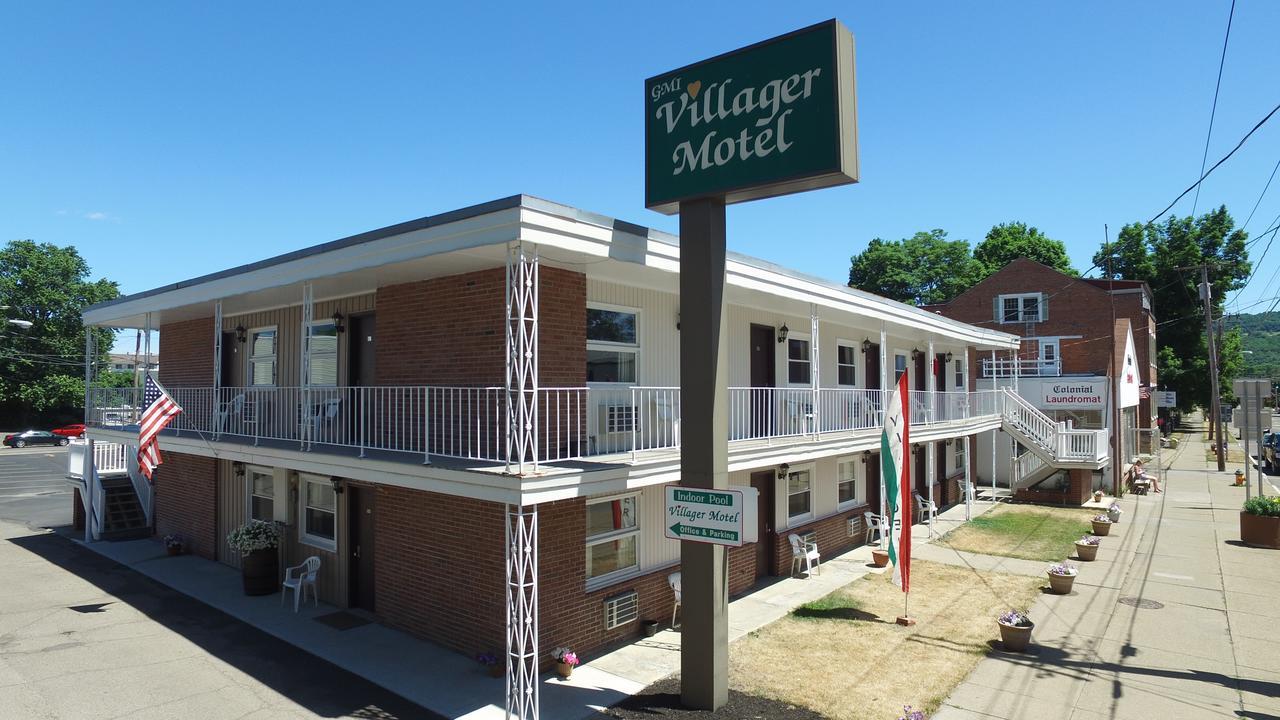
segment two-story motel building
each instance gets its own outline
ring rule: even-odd
[[[679,567],[679,545],[663,534],[663,485],[679,481],[680,440],[678,242],[674,236],[531,197],[517,196],[372,231],[87,308],[86,326],[159,329],[162,382],[185,411],[160,440],[165,460],[151,485],[131,472],[153,534],[182,533],[191,552],[235,567],[241,560],[225,543],[227,532],[253,518],[284,523],[284,562],[321,557],[320,600],[340,607],[363,608],[388,625],[465,653],[503,649],[512,603],[532,601],[536,642],[545,652],[564,644],[586,652],[637,634],[639,620],[670,618],[674,601],[667,576]],[[758,542],[729,550],[729,592],[744,594],[763,578],[789,573],[791,533],[813,537],[825,559],[864,541],[863,513],[880,511],[879,440],[882,397],[900,372],[910,375],[916,490],[941,504],[958,501],[965,467],[978,479],[969,439],[996,428],[1030,434],[1060,466],[1091,472],[1106,456],[1096,437],[1047,425],[1003,390],[972,390],[975,359],[1018,350],[1018,337],[951,319],[739,255],[729,256],[726,293],[730,357],[729,481],[759,493]],[[132,457],[139,399],[131,391],[89,390],[86,415],[90,438]],[[91,508],[87,521],[94,537],[111,534]],[[93,490],[82,486],[76,504],[82,513]],[[508,572],[527,583],[509,588]]]

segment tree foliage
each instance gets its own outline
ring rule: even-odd
[[[1208,408],[1211,388],[1203,311],[1199,299],[1200,265],[1207,265],[1213,315],[1220,318],[1227,294],[1244,286],[1251,268],[1245,243],[1248,234],[1237,228],[1224,205],[1199,217],[1170,217],[1163,223],[1125,225],[1112,245],[1103,244],[1092,260],[1105,277],[1145,280],[1152,287],[1157,321],[1161,324],[1157,332],[1160,384],[1178,392],[1179,406],[1185,410],[1195,405]],[[1220,354],[1220,382],[1225,397],[1230,397],[1231,382],[1244,367],[1238,331],[1225,333]]]
[[[18,239],[0,249],[0,306],[10,306],[0,316],[31,322],[31,328],[22,329],[7,323],[0,330],[0,425],[24,425],[37,419],[59,418],[71,415],[83,404],[84,351],[85,343],[80,314],[86,306],[120,296],[117,284],[105,279],[89,280],[90,268],[73,246],[64,247]],[[98,346],[104,359],[112,339],[111,330],[97,331]]]
[[[964,240],[948,240],[946,231],[936,229],[928,232],[920,232],[899,241],[872,240],[863,252],[851,258],[849,285],[887,298],[918,305],[939,303],[949,300],[978,282],[982,276],[982,266],[971,256],[969,243]]]
[[[1074,277],[1080,274],[1072,267],[1064,242],[1047,237],[1036,227],[1018,221],[995,225],[974,249],[974,257],[984,265],[984,277],[997,271],[1013,260],[1020,258],[1027,258]]]

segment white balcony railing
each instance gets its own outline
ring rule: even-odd
[[[283,387],[169,388],[170,394],[185,410],[169,427],[178,434],[197,433],[209,439],[245,442],[297,442],[302,450],[318,445],[353,448],[361,455],[370,450],[420,454],[426,461],[431,455],[500,462],[520,451],[507,433],[507,390],[495,387],[410,386],[317,388]],[[536,441],[539,463],[677,448],[681,441],[681,392],[675,387],[581,387],[573,388],[540,388],[527,421]],[[770,388],[734,387],[728,390],[729,441],[796,441],[835,434],[878,430],[882,422],[884,395],[880,390],[841,388]],[[913,393],[911,422],[920,427],[998,414],[998,391]],[[109,427],[137,424],[140,413],[139,397],[133,390],[93,389],[86,415],[90,425]]]
[[[93,443],[94,457],[94,464],[99,474],[123,474],[128,472],[128,455],[126,445],[120,443],[100,442]],[[68,449],[68,476],[77,479],[82,479],[82,475],[84,463],[84,455],[89,445],[88,441],[81,438],[75,438],[70,441]]]
[[[981,365],[982,378],[1009,378],[1015,375],[1022,377],[1056,377],[1061,375],[1061,359],[1046,360],[1042,359],[1018,359],[1016,360],[983,358]]]

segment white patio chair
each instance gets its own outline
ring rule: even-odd
[[[820,556],[815,542],[807,542],[801,539],[799,535],[792,533],[788,537],[793,553],[791,573],[794,577],[801,564],[805,565],[806,576],[812,576],[816,570],[820,575]]]
[[[310,556],[300,565],[287,568],[282,587],[281,601],[283,606],[285,599],[286,591],[290,589],[294,590],[294,612],[298,611],[300,599],[305,598],[306,589],[310,587],[314,605],[318,608],[318,597],[316,585],[318,572],[322,562],[318,556]]]
[[[885,520],[880,516],[867,510],[864,514],[864,523],[866,530],[864,543],[868,544],[872,542],[872,534],[876,534],[876,540],[883,539],[885,530]]]
[[[674,594],[674,601],[672,615],[671,626],[673,629],[678,626],[675,625],[677,611],[681,604],[681,572],[673,572],[668,577],[668,582]]]
[[[244,393],[239,393],[233,397],[230,401],[218,403],[215,413],[214,421],[215,419],[214,430],[215,434],[220,434],[227,431],[227,424],[233,418],[240,418],[243,414],[246,398]]]
[[[310,441],[325,441],[321,435],[322,429],[337,417],[340,408],[341,400],[335,397],[316,401],[308,408],[304,408],[305,416],[302,425],[304,439]]]
[[[961,495],[961,501],[969,503],[976,501],[976,490],[975,485],[971,482],[966,483],[963,477],[958,477],[956,481],[959,487]]]
[[[917,515],[921,520],[927,522],[935,519],[938,512],[937,506],[930,500],[926,500],[918,493],[913,493]]]

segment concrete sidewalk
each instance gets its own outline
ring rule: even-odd
[[[1218,718],[1280,719],[1280,654],[1275,631],[1280,618],[1280,552],[1246,547],[1238,543],[1238,515],[1245,489],[1231,486],[1232,469],[1220,474],[1204,460],[1206,445],[1195,430],[1183,435],[1179,448],[1165,457],[1164,495],[1128,496],[1120,502],[1125,516],[1103,541],[1097,562],[1084,564],[1070,596],[1043,595],[1032,607],[1033,647],[1025,654],[997,651],[983,660],[944,703],[933,720],[992,718],[1051,720]]]

